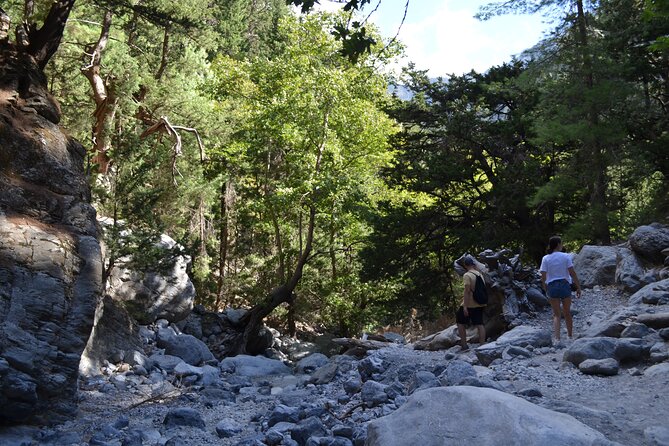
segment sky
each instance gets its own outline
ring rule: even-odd
[[[550,27],[541,15],[508,15],[495,17],[484,22],[478,20],[473,17],[481,6],[491,2],[487,0],[410,0],[407,16],[397,38],[405,44],[407,58],[399,63],[404,66],[410,61],[414,62],[417,69],[427,70],[431,77],[445,76],[452,74],[460,75],[473,69],[481,73],[493,66],[509,61],[513,55],[518,55],[538,42]],[[381,0],[379,7],[371,16],[370,20],[376,23],[384,37],[391,37],[396,34],[404,13],[406,0]],[[330,10],[338,6],[334,3],[326,0],[321,0],[322,8]],[[376,7],[378,0],[372,0],[368,11]]]

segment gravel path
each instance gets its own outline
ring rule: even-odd
[[[517,394],[529,389],[538,390],[542,397],[525,397],[530,401],[548,408],[568,413],[588,425],[600,431],[610,439],[625,445],[646,445],[667,444],[651,442],[644,438],[644,429],[662,425],[666,426],[669,419],[669,380],[658,381],[642,375],[632,376],[646,367],[637,365],[630,367],[622,366],[618,375],[610,377],[585,375],[570,363],[561,362],[564,350],[552,348],[537,349],[531,358],[518,357],[487,367],[478,367],[479,375],[487,375],[503,386],[507,392]],[[615,311],[626,304],[627,295],[612,287],[597,287],[584,291],[581,299],[573,299],[574,327],[575,337],[588,326],[589,321],[601,318]],[[459,359],[464,359],[473,364],[477,363],[474,351],[459,353],[459,347],[455,347],[446,352],[429,352],[404,349],[386,349],[382,356],[390,362],[400,364],[412,361],[423,364],[429,368],[444,361],[445,354],[455,353]],[[529,325],[534,325],[552,329],[552,312],[547,308],[528,321]],[[565,325],[562,321],[562,341],[568,344]]]
[[[267,414],[277,403],[311,408],[321,412],[321,418],[333,425],[340,422],[363,426],[366,421],[389,413],[389,407],[365,409],[356,406],[357,400],[348,397],[342,387],[342,378],[324,385],[305,384],[304,377],[290,377],[281,382],[271,381],[240,389],[235,402],[215,401],[195,390],[164,384],[161,397],[152,397],[148,390],[133,389],[103,393],[98,390],[81,390],[80,416],[66,424],[44,432],[60,439],[50,444],[87,444],[93,434],[120,420],[129,424],[125,431],[132,429],[154,436],[155,442],[142,444],[201,445],[237,445],[262,443],[240,442],[245,438],[258,437]],[[433,370],[455,356],[475,365],[480,376],[490,377],[510,393],[532,395],[525,398],[539,405],[571,414],[581,421],[600,431],[610,439],[625,445],[659,444],[648,442],[644,436],[644,429],[666,423],[669,418],[668,381],[656,382],[644,375],[634,376],[632,370],[623,367],[616,377],[600,377],[584,375],[570,364],[561,362],[564,350],[550,347],[535,350],[531,358],[514,358],[486,367],[478,366],[474,351],[460,353],[458,346],[446,351],[417,351],[400,346],[373,352],[396,368],[406,364],[416,364],[420,369]],[[574,301],[576,335],[585,328],[591,318],[603,317],[625,304],[626,296],[613,288],[597,288],[585,291],[582,298]],[[169,409],[174,407],[189,407],[199,411],[206,423],[205,429],[187,427],[172,431],[164,429],[163,421]],[[231,438],[219,438],[214,427],[224,419],[238,425],[240,431]],[[531,325],[551,328],[551,309],[546,309],[527,322]],[[63,432],[71,433],[73,442],[63,442]],[[287,389],[278,395],[272,395],[278,386]],[[105,445],[122,445],[120,441],[113,440]],[[351,370],[344,375],[351,376],[356,372]]]

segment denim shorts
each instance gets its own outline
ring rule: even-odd
[[[551,282],[547,284],[547,294],[549,298],[555,298],[562,299],[571,297],[571,287],[569,282],[565,279],[559,279]]]

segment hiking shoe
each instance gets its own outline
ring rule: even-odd
[[[461,352],[464,352],[469,350],[469,345],[463,345],[465,346],[461,346]]]

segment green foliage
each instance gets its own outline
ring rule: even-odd
[[[638,224],[666,217],[666,157],[659,156],[659,144],[666,143],[667,110],[656,100],[667,93],[660,80],[666,79],[667,58],[657,58],[648,45],[638,45],[667,34],[667,22],[641,20],[643,12],[635,1],[584,2],[584,16],[577,15],[574,1],[527,1],[497,2],[482,9],[481,18],[512,12],[543,12],[556,15],[561,20],[553,34],[535,48],[528,63],[494,67],[484,74],[472,73],[435,81],[410,66],[408,84],[414,94],[410,102],[399,102],[391,112],[405,129],[394,141],[399,154],[393,166],[385,171],[387,183],[397,191],[397,199],[382,201],[381,212],[371,216],[374,231],[364,252],[364,280],[392,280],[399,285],[395,296],[400,312],[427,302],[426,308],[434,308],[440,295],[448,291],[452,302],[459,293],[453,289],[450,265],[462,252],[501,247],[523,247],[528,258],[539,261],[547,237],[560,232],[573,247],[585,243],[625,238]],[[586,18],[585,35],[578,21]]]
[[[219,99],[218,108],[236,110],[240,117],[227,153],[234,153],[234,181],[238,198],[234,217],[245,224],[235,236],[238,240],[255,240],[254,246],[238,243],[236,249],[256,260],[237,275],[248,274],[257,278],[256,285],[245,292],[245,297],[251,301],[260,298],[289,277],[304,246],[310,207],[316,208],[315,253],[297,291],[297,295],[318,300],[310,304],[322,308],[323,300],[337,307],[319,311],[322,317],[351,315],[348,293],[354,297],[357,293],[335,284],[343,283],[356,290],[356,272],[348,266],[355,265],[357,248],[368,231],[360,221],[360,212],[368,212],[370,197],[380,185],[376,176],[379,169],[391,160],[387,138],[394,130],[393,122],[379,109],[386,95],[385,80],[374,72],[370,60],[354,65],[340,55],[336,40],[326,32],[338,18],[327,15],[312,15],[299,21],[289,17],[280,22],[279,31],[288,44],[272,58],[238,61],[228,57],[219,57],[214,66],[218,78],[209,90]],[[310,305],[300,304],[302,311]],[[319,280],[312,283],[313,276]]]
[[[332,34],[337,40],[341,42],[340,54],[348,58],[353,64],[357,63],[362,55],[372,53],[372,47],[379,41],[376,37],[368,33],[368,29],[363,22],[352,20],[353,13],[361,10],[365,5],[369,4],[371,0],[347,0],[342,8],[343,11],[350,13],[345,17],[341,15],[339,21],[330,25]],[[313,9],[318,0],[286,0],[286,3],[301,7],[302,13],[307,13]]]
[[[514,62],[480,74],[473,72],[445,80],[429,81],[423,72],[412,70],[407,71],[408,82],[415,94],[411,102],[397,102],[391,113],[404,125],[395,142],[398,153],[395,163],[385,171],[387,184],[396,189],[396,198],[381,202],[381,212],[369,217],[375,230],[370,237],[371,244],[364,252],[364,278],[371,280],[392,280],[400,284],[393,304],[396,318],[411,308],[419,308],[426,316],[437,309],[450,310],[458,298],[454,292],[452,262],[465,251],[476,252],[485,248],[524,246],[531,252],[543,248],[540,225],[548,219],[541,210],[533,213],[527,204],[527,198],[542,182],[544,163],[533,155],[538,151],[531,141],[532,132],[527,117],[534,110],[537,95],[517,81],[525,69],[522,63]]]
[[[666,27],[669,17],[669,2],[666,0],[645,0],[645,8],[643,16],[643,22],[648,25],[648,28],[658,30],[658,28],[663,28],[666,32]],[[656,32],[650,37],[655,39],[653,43],[647,48],[652,52],[656,54],[660,54],[664,53],[665,57],[667,52],[669,49],[669,36],[665,33],[663,34],[662,31]]]
[[[156,239],[163,231],[176,239],[193,261],[191,273],[201,302],[213,308],[250,305],[264,299],[272,288],[287,281],[305,247],[310,210],[315,209],[314,246],[299,285],[294,309],[300,321],[332,327],[344,336],[399,320],[415,309],[428,319],[453,310],[462,291],[450,265],[460,254],[488,248],[523,248],[528,262],[540,259],[547,237],[559,232],[574,249],[581,243],[623,239],[638,225],[665,218],[669,211],[667,194],[669,122],[666,99],[669,95],[667,43],[669,28],[667,1],[589,1],[550,0],[495,2],[481,9],[481,19],[504,13],[543,13],[557,22],[554,32],[519,61],[434,81],[411,65],[403,78],[414,96],[408,102],[389,97],[383,67],[399,50],[399,43],[386,48],[373,27],[355,14],[370,0],[348,0],[340,14],[294,16],[286,5],[312,10],[315,0],[225,0],[218,2],[160,0],[77,1],[57,55],[46,69],[50,87],[62,106],[64,126],[91,149],[96,110],[90,82],[79,72],[90,64],[106,10],[113,11],[109,41],[101,56],[100,75],[112,109],[105,127],[110,139],[110,173],[99,177],[88,163],[98,213],[116,222],[104,233],[112,262],[130,254],[139,267],[160,267]],[[10,0],[2,4],[15,25],[22,20],[24,2]],[[173,133],[145,131],[160,122],[170,122],[182,140],[179,148]],[[41,20],[52,2],[37,1],[33,20]],[[288,319],[290,309],[281,307],[275,319]],[[188,129],[196,129],[204,145],[203,158],[197,137]]]

